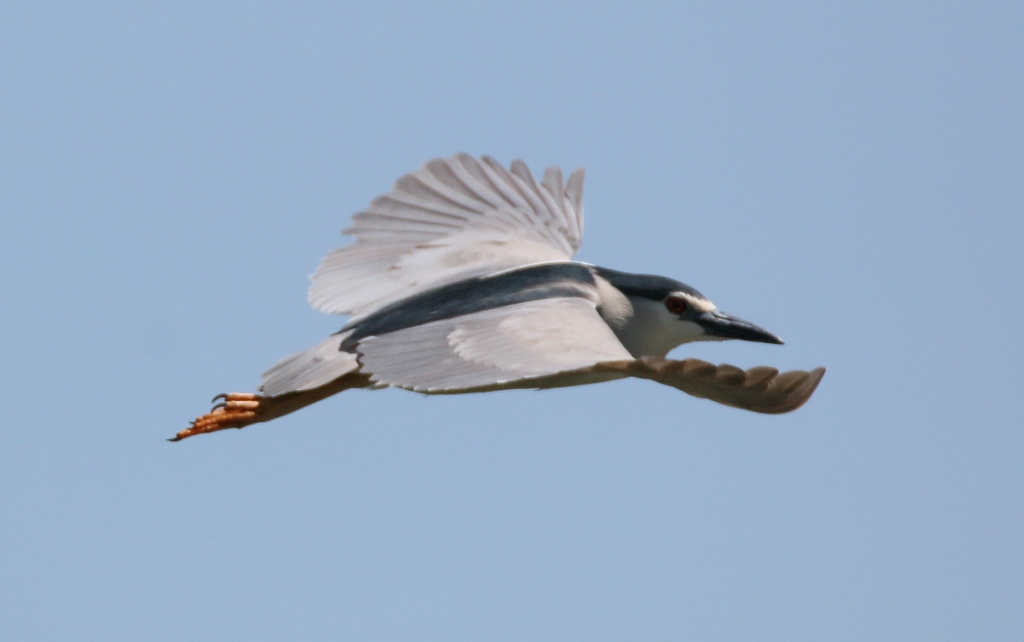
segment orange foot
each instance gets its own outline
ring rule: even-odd
[[[169,441],[178,441],[199,434],[208,433],[231,428],[239,429],[261,420],[257,418],[261,401],[265,398],[253,393],[223,393],[214,397],[213,402],[221,401],[215,404],[209,413],[199,417],[193,421],[190,427],[177,433],[176,437],[169,439]]]

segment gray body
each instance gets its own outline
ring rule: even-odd
[[[696,359],[672,360],[665,357],[672,349],[687,342],[732,339],[779,344],[782,340],[760,327],[724,313],[693,287],[666,277],[622,272],[574,261],[583,232],[583,170],[578,168],[564,183],[558,167],[547,168],[539,184],[520,160],[507,169],[491,158],[459,154],[449,159],[435,159],[395,182],[393,189],[353,216],[353,225],[344,231],[357,241],[330,252],[313,275],[308,299],[317,310],[351,317],[340,331],[316,345],[285,358],[264,372],[260,393],[227,393],[216,396],[213,409],[171,440],[273,420],[347,389],[396,387],[428,394],[456,394],[518,388],[557,388],[635,376],[667,385],[693,396],[760,413],[778,414],[793,411],[807,401],[824,375],[824,368],[783,372],[762,365],[744,370],[724,363],[718,366]]]
[[[357,214],[348,230],[359,242],[331,252],[314,275],[309,300],[320,309],[353,317],[338,333],[313,347],[282,360],[264,374],[263,395],[273,396],[316,388],[349,373],[365,373],[376,387],[394,386],[426,393],[452,393],[511,388],[542,388],[591,383],[630,375],[599,370],[598,364],[663,356],[685,342],[734,338],[780,344],[776,336],[746,321],[724,314],[696,289],[666,277],[621,272],[571,260],[582,239],[582,169],[574,173],[564,185],[558,168],[549,168],[539,185],[521,162],[513,162],[511,172],[492,160],[460,156],[432,161],[419,171],[399,179],[392,192],[374,201],[368,211]]]
[[[359,368],[360,346],[363,340],[483,313],[499,313],[518,304],[548,300],[577,299],[592,304],[598,316],[633,358],[666,356],[669,351],[687,341],[730,339],[729,333],[746,333],[755,341],[782,343],[777,337],[752,324],[721,313],[696,289],[666,277],[626,273],[577,262],[568,261],[532,265],[481,277],[474,277],[431,289],[396,302],[349,323],[326,342],[286,359],[269,372],[262,391],[270,395],[316,387]],[[543,375],[453,388],[420,389],[423,393],[446,394],[520,388],[550,388],[590,384],[629,376],[621,373],[572,370]],[[683,315],[669,313],[663,301],[671,296],[686,297],[689,307]]]

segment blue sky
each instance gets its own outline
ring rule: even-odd
[[[1024,297],[1024,44],[1024,12],[1018,3],[677,3],[435,3],[51,3],[7,4],[0,11],[0,352],[4,438],[0,462],[0,638],[15,640],[335,640],[1021,639],[1024,634],[1024,423],[1021,419]],[[587,170],[584,261],[682,279],[730,311],[783,336],[788,345],[708,344],[672,353],[737,364],[830,369],[814,399],[794,414],[772,418],[724,408],[648,382],[628,381],[566,390],[429,398],[402,391],[349,392],[275,422],[172,444],[164,442],[223,390],[253,390],[264,367],[338,329],[344,320],[315,313],[304,303],[307,278],[351,215],[423,161],[458,151]]]

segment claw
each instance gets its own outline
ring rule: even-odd
[[[257,421],[257,413],[260,409],[261,398],[257,394],[247,393],[223,393],[213,398],[214,405],[208,413],[193,420],[188,428],[178,432],[170,441],[175,442],[195,435],[218,431],[230,428],[240,429]]]

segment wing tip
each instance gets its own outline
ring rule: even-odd
[[[792,371],[785,373],[779,377],[793,373],[802,375],[787,392],[785,399],[775,407],[757,411],[769,414],[785,414],[796,410],[803,406],[811,397],[816,390],[826,372],[825,367],[819,367],[809,371]]]

